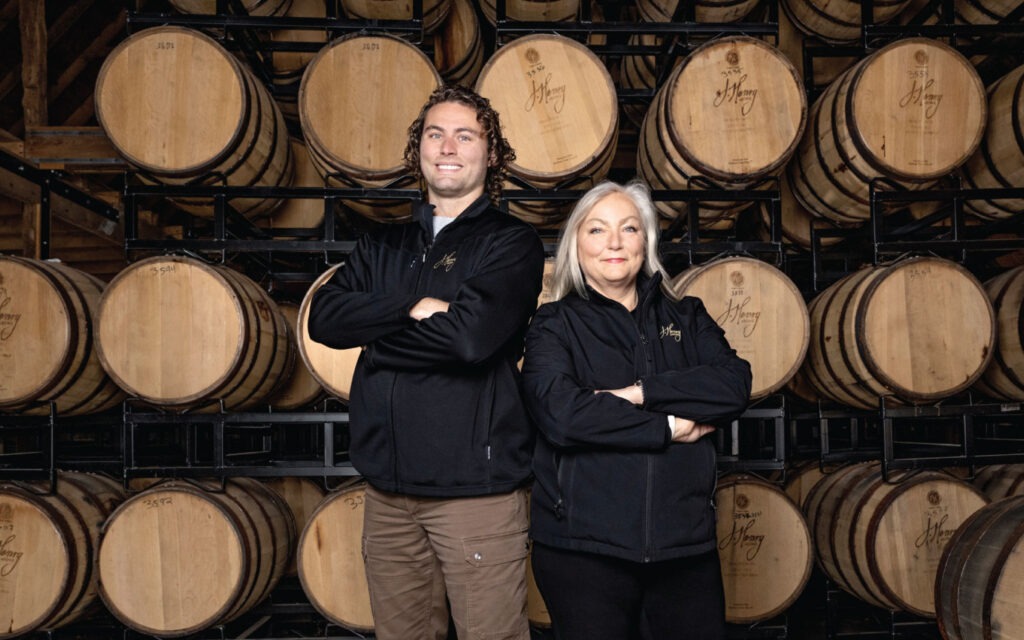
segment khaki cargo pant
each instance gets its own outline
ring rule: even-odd
[[[367,487],[362,545],[377,640],[445,640],[448,629],[447,595],[459,640],[530,640],[526,611],[526,571],[528,510],[526,489],[499,495],[449,499],[425,498],[387,493]]]

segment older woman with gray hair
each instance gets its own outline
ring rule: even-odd
[[[724,597],[717,552],[713,497],[716,480],[715,448],[706,435],[741,414],[749,399],[752,372],[747,362],[738,357],[698,298],[674,296],[657,254],[658,220],[646,185],[636,181],[623,185],[604,181],[581,197],[564,227],[556,261],[552,302],[539,308],[528,331],[523,376],[527,404],[540,432],[535,449],[531,517],[534,574],[559,640],[622,640],[638,636],[639,629],[651,640],[723,638],[725,630]]]

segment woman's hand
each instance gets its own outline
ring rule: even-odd
[[[671,442],[682,443],[692,443],[697,441],[704,436],[716,430],[715,426],[703,424],[698,424],[691,420],[676,416],[673,423]]]

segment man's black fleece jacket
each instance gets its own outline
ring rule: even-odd
[[[537,304],[543,269],[543,247],[533,227],[493,207],[483,195],[432,239],[432,205],[421,203],[415,207],[413,223],[388,226],[362,237],[346,263],[313,295],[307,328],[311,339],[334,348],[366,347],[358,360],[350,398],[350,455],[355,468],[377,489],[419,496],[454,497],[508,492],[529,481],[534,432],[521,398],[521,381],[517,366],[528,322]],[[411,308],[424,296],[449,301],[449,310],[417,322],[408,315]]]

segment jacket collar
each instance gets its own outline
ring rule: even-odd
[[[435,205],[431,204],[425,200],[420,200],[413,205],[413,216],[424,230],[433,235],[433,218]],[[490,200],[486,192],[470,204],[456,219],[456,221],[464,219],[479,217],[485,211],[490,208]]]
[[[652,276],[649,276],[642,271],[638,275],[636,284],[638,296],[637,308],[643,309],[647,307],[652,299],[656,291],[658,291],[663,277],[661,273],[657,272]],[[616,302],[604,296],[587,284],[586,289],[589,297],[602,304],[622,306]]]

